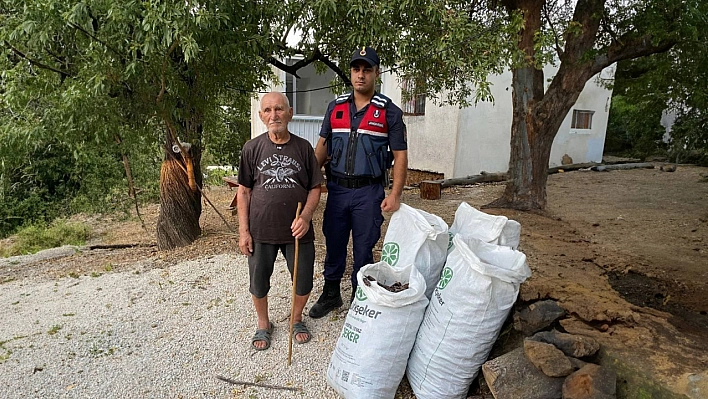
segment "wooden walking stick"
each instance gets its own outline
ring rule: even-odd
[[[290,317],[289,340],[288,363],[289,367],[291,365],[292,349],[292,345],[294,324],[295,308],[296,292],[297,272],[298,268],[299,248],[299,240],[296,236],[295,241],[295,248],[293,269],[292,278],[292,289],[291,312]],[[299,218],[302,207],[302,203],[298,202],[295,221]]]

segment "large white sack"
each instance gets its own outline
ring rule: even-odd
[[[428,302],[425,296],[425,282],[422,276],[412,264],[393,268],[384,261],[362,267],[357,274],[358,287],[355,298],[350,307],[341,333],[338,339],[327,370],[327,381],[339,394],[348,399],[393,399],[405,371],[407,360],[413,345]],[[410,288],[397,293],[393,293],[379,286],[377,282],[390,286],[396,282],[408,283]],[[362,279],[369,274],[377,280],[367,286]]]
[[[532,274],[526,263],[526,256],[521,252],[458,234],[453,237],[454,248],[449,256],[424,317],[408,362],[407,377],[418,399],[440,399],[465,398],[470,385],[487,357],[517,297],[520,284]]]
[[[520,241],[521,226],[519,222],[510,219],[506,221],[498,239],[498,244],[500,245],[509,247],[515,250],[518,248]]]
[[[456,211],[453,223],[449,230],[453,235],[462,234],[468,237],[473,237],[481,240],[485,242],[496,242],[504,227],[508,218],[502,216],[490,215],[476,209],[465,202],[462,202]]]
[[[465,202],[462,202],[456,211],[453,223],[449,230],[452,235],[461,234],[465,236],[477,238],[485,242],[506,246],[514,249],[518,249],[520,238],[521,226],[517,221],[511,220],[502,215],[491,215],[478,210]],[[449,246],[448,253],[452,252],[452,246]]]
[[[444,220],[440,217],[418,209],[413,208],[405,204],[401,204],[399,210],[393,213],[385,236],[381,259],[392,266],[414,264],[424,277],[426,284],[426,296],[429,300],[440,277],[440,273],[446,261],[449,240],[448,233],[448,227]]]

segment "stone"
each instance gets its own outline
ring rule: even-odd
[[[617,377],[615,373],[609,369],[604,367],[589,363],[582,368],[567,377],[564,382],[562,388],[562,399],[616,399],[616,389]]]
[[[551,325],[556,320],[565,315],[565,311],[553,300],[545,300],[533,303],[526,308],[514,313],[514,328],[519,331],[528,336]]]
[[[701,399],[708,398],[708,369],[700,373],[688,373],[681,376],[678,381],[677,386],[681,392],[691,399]]]
[[[546,375],[550,377],[564,377],[569,375],[576,370],[570,361],[563,352],[551,344],[535,341],[528,338],[524,340],[524,352],[529,361]]]
[[[554,378],[546,376],[527,359],[522,347],[508,353],[488,361],[482,365],[482,372],[488,387],[495,398],[500,399],[548,399],[561,397],[564,378]]]
[[[561,164],[564,165],[568,165],[573,164],[573,160],[568,154],[564,154],[561,160]]]
[[[540,332],[533,335],[530,339],[541,342],[551,344],[558,348],[567,356],[578,358],[595,355],[600,348],[600,345],[597,340],[587,336],[562,333],[555,330],[544,332]]]

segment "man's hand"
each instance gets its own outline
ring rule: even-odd
[[[252,256],[253,252],[253,244],[252,237],[249,232],[239,232],[239,248],[242,254],[248,256]]]
[[[400,195],[390,194],[382,201],[381,206],[382,211],[387,212],[393,212],[397,211],[400,207]]]
[[[299,239],[303,237],[308,232],[310,225],[310,219],[306,218],[301,215],[301,216],[297,218],[292,222],[291,227],[293,237]]]

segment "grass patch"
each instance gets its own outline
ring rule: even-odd
[[[0,256],[5,257],[19,255],[32,254],[42,250],[67,245],[84,245],[90,234],[90,227],[86,224],[74,222],[70,223],[65,220],[57,220],[48,225],[39,224],[27,226],[21,229],[15,236],[15,240],[6,247],[0,247]]]
[[[49,335],[55,335],[60,329],[61,331],[62,326],[60,325],[53,325],[47,333]]]

